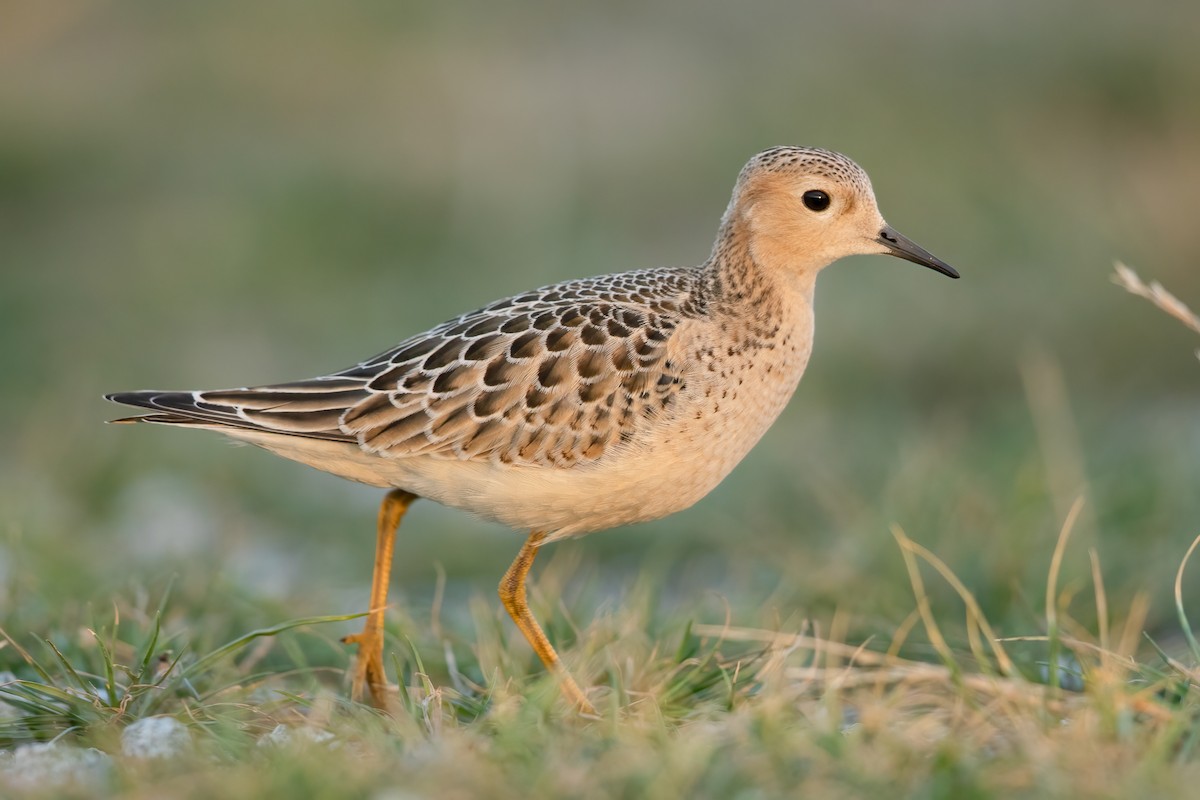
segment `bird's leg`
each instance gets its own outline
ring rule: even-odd
[[[396,532],[407,509],[418,496],[400,489],[394,489],[387,494],[380,507],[377,526],[377,541],[370,603],[366,622],[361,632],[343,637],[343,643],[359,645],[351,691],[352,700],[358,701],[362,699],[364,685],[369,690],[373,705],[381,709],[387,709],[386,689],[387,685],[383,662],[383,627]]]
[[[545,538],[545,532],[533,531],[529,536],[499,585],[499,596],[506,609],[547,669],[558,676],[562,690],[569,700],[585,713],[596,714],[595,710],[578,685],[563,665],[539,624],[530,611],[526,600],[525,581],[537,552],[539,543]]]

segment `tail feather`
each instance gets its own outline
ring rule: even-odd
[[[357,391],[335,386],[323,395],[290,391],[275,391],[270,387],[209,392],[167,391],[147,390],[106,394],[105,399],[121,404],[147,409],[154,413],[116,419],[113,423],[128,423],[143,422],[155,424],[248,430],[334,441],[355,441],[340,429],[339,420],[342,412],[365,394],[361,387]]]

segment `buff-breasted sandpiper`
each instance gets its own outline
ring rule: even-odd
[[[386,681],[382,659],[384,614],[395,533],[410,502],[423,496],[530,533],[498,589],[502,602],[541,660],[560,677],[564,692],[580,709],[592,710],[585,694],[566,670],[526,604],[525,580],[539,547],[552,540],[662,517],[689,507],[713,489],[759,440],[783,409],[805,370],[813,344],[813,292],[818,272],[841,256],[888,253],[957,278],[957,271],[891,228],[880,214],[867,174],[839,153],[808,147],[774,147],[754,156],[740,172],[708,261],[697,267],[640,270],[565,282],[506,298],[441,324],[347,370],[292,383],[217,391],[141,391],[110,394],[107,399],[152,410],[127,420],[211,429],[353,481],[390,489],[380,508],[370,610],[363,631],[346,639],[360,645],[351,694],[358,698],[366,685],[376,705],[386,706]]]

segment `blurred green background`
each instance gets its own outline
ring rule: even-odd
[[[816,352],[799,392],[773,431],[719,489],[694,509],[662,521],[557,545],[553,554],[615,605],[641,569],[663,575],[663,603],[719,623],[727,600],[739,624],[845,613],[854,632],[889,631],[913,606],[891,523],[950,562],[1005,633],[1035,633],[1049,557],[1067,507],[1082,492],[1089,503],[1066,563],[1067,584],[1088,594],[1086,545],[1097,547],[1117,611],[1139,590],[1151,592],[1153,624],[1170,619],[1169,582],[1200,521],[1200,369],[1189,332],[1108,282],[1116,257],[1200,306],[1200,6],[1194,3],[706,2],[683,4],[190,3],[69,1],[7,5],[0,31],[0,571],[6,624],[23,634],[77,606],[179,574],[184,585],[287,606],[287,611],[250,611],[248,625],[363,608],[370,575],[376,492],[199,432],[103,426],[122,410],[101,400],[102,392],[138,388],[216,388],[303,378],[347,366],[431,325],[500,296],[569,277],[704,260],[738,169],[753,152],[787,142],[846,151],[869,171],[888,221],[963,272],[957,283],[893,258],[851,258],[821,276]],[[402,529],[393,598],[427,609],[440,564],[448,575],[448,615],[477,593],[489,599],[520,538],[429,502],[417,506]]]

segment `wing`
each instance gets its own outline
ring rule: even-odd
[[[682,270],[653,270],[561,284],[499,302],[436,327],[350,369],[314,380],[237,390],[119,395],[111,398],[164,412],[147,421],[228,425],[316,438],[355,441],[365,450],[388,458],[425,454],[454,459],[489,460],[515,464],[569,466],[596,461],[611,447],[636,442],[655,417],[668,412],[685,383],[684,367],[667,356],[670,337],[689,309],[689,276]]]
[[[613,299],[582,299],[556,292],[501,302],[403,344],[378,359],[340,374],[367,378],[370,395],[345,412],[340,429],[354,436],[365,450],[392,457],[425,453],[461,459],[489,459],[516,464],[567,466],[594,461],[613,445],[635,441],[651,418],[668,410],[684,383],[682,368],[668,358],[668,342],[681,317],[669,309]]]

